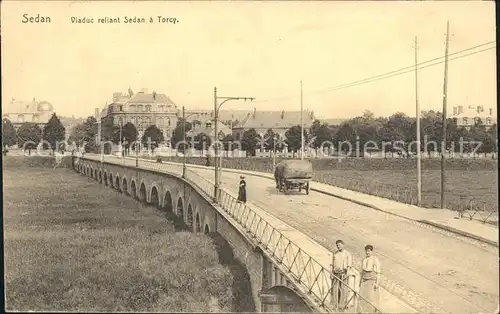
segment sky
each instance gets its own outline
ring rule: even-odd
[[[143,88],[168,95],[178,106],[188,109],[213,109],[213,89],[217,87],[219,96],[247,96],[256,98],[254,102],[231,101],[224,104],[223,110],[301,110],[301,79],[303,86],[302,102],[304,110],[313,110],[316,116],[326,118],[350,118],[369,110],[377,116],[388,116],[398,111],[415,117],[415,100],[417,92],[421,110],[441,110],[443,101],[444,62],[418,71],[418,89],[415,88],[415,71],[381,80],[341,89],[335,87],[415,65],[414,40],[418,37],[418,62],[425,61],[445,56],[446,22],[450,22],[450,54],[479,45],[490,43],[481,47],[450,56],[447,91],[448,113],[457,105],[479,105],[496,110],[496,80],[495,15],[494,2],[480,1],[380,1],[376,2],[354,1],[255,2],[251,1],[230,2],[206,1],[166,2],[108,1],[74,3],[61,1],[1,1],[2,57],[2,111],[8,110],[11,98],[27,100],[46,100],[52,103],[57,115],[83,117],[93,115],[96,107],[102,108],[111,101],[113,92],[126,92],[130,86],[135,93]],[[51,24],[22,23],[24,13],[30,16],[50,16]],[[124,16],[153,18],[155,23],[139,24],[124,23]],[[71,17],[94,18],[94,24],[71,24]],[[97,18],[120,17],[120,24],[97,24]],[[177,23],[158,23],[158,15],[177,19]],[[479,52],[456,60],[450,59],[470,52]]]

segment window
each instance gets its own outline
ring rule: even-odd
[[[147,112],[151,112],[151,105],[146,105],[145,108],[146,113]]]
[[[492,122],[491,118],[486,118],[486,125],[491,125],[492,123]]]
[[[136,105],[130,105],[129,107],[131,112],[135,112],[136,110]]]
[[[18,115],[18,120],[17,118],[18,122],[22,122],[20,123],[24,122],[24,115]]]
[[[468,123],[468,119],[469,118],[465,117],[462,119],[462,123],[465,125],[469,124]]]

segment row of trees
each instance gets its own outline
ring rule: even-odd
[[[371,111],[365,111],[363,115],[345,121],[339,125],[329,125],[318,120],[314,121],[309,131],[304,131],[305,144],[308,149],[317,150],[326,148],[344,151],[346,153],[359,150],[362,155],[365,147],[375,150],[390,152],[402,152],[409,156],[408,152],[416,152],[417,148],[416,135],[416,119],[409,117],[403,113],[396,113],[388,117],[375,117]],[[446,130],[446,150],[451,151],[469,153],[475,151],[479,153],[489,153],[497,151],[497,124],[487,128],[479,119],[470,128],[458,127],[456,118],[448,118]],[[281,137],[270,129],[263,137],[253,129],[247,130],[243,135],[240,143],[242,148],[250,153],[255,154],[256,149],[275,150],[281,150],[286,145],[289,151],[299,151],[301,146],[301,128],[299,124],[289,129]],[[442,152],[442,116],[440,112],[432,111],[423,111],[420,121],[420,150],[429,154],[433,151]],[[229,141],[234,141],[231,135],[224,139],[226,148]],[[351,145],[344,145],[347,141]]]
[[[396,113],[389,117],[376,117],[369,110],[362,115],[345,121],[339,125],[329,125],[316,120],[304,135],[306,147],[315,150],[327,148],[344,151],[358,149],[362,152],[369,142],[380,149],[384,145],[385,152],[396,151],[416,152],[416,120],[401,113]],[[455,119],[449,118],[447,122],[447,134],[446,149],[456,151],[471,152],[480,143],[477,153],[489,153],[497,151],[497,124],[488,129],[480,120],[469,128],[459,127]],[[245,131],[239,142],[230,134],[222,140],[225,151],[240,148],[254,155],[257,149],[274,150],[281,150],[286,146],[289,151],[299,151],[301,146],[301,127],[296,125],[286,131],[283,137],[275,133],[270,129],[262,136],[253,129]],[[2,136],[3,147],[17,144],[33,150],[42,139],[50,144],[52,149],[56,149],[56,143],[64,140],[65,130],[58,117],[54,114],[42,131],[35,123],[24,123],[17,132],[9,120],[3,119]],[[132,143],[140,142],[154,151],[165,139],[163,132],[154,125],[149,126],[139,140],[136,126],[130,122],[123,125],[120,133],[120,126],[113,124],[111,120],[104,120],[102,124],[102,140],[118,144],[121,136],[126,154],[135,149]],[[421,148],[424,152],[434,150],[440,152],[442,148],[442,120],[440,112],[424,111],[421,118]],[[97,120],[93,117],[89,117],[73,129],[68,141],[80,147],[85,143],[86,152],[98,151],[95,140],[98,131]],[[185,150],[187,144],[183,144],[184,134],[192,129],[193,123],[186,121],[184,130],[184,121],[179,119],[170,139],[170,144],[181,151]],[[210,147],[212,139],[208,134],[198,134],[193,140],[195,149],[202,150]],[[347,141],[351,145],[342,145]]]
[[[43,130],[35,123],[26,122],[21,125],[17,131],[10,120],[6,118],[2,120],[2,143],[4,154],[7,152],[7,147],[18,145],[18,147],[22,147],[31,153],[31,150],[36,148],[41,141],[44,141],[43,148],[48,149],[50,144],[50,148],[53,152],[57,149],[61,151],[65,149],[64,145],[57,145],[65,140],[65,128],[55,113],[54,113],[43,128]]]
[[[165,140],[163,132],[158,127],[154,125],[149,126],[144,132],[143,136],[139,139],[138,137],[139,133],[135,125],[129,122],[125,124],[120,128],[120,126],[113,124],[111,120],[105,119],[102,121],[101,140],[105,142],[110,142],[117,145],[121,142],[123,143],[123,154],[130,154],[130,151],[136,149],[134,144],[138,142],[154,151]],[[96,144],[96,138],[98,134],[98,126],[97,121],[94,117],[90,116],[84,122],[74,127],[68,141],[75,144],[77,148],[84,147],[86,152],[98,152],[99,150]],[[105,153],[109,153],[112,148],[108,145],[104,147]]]

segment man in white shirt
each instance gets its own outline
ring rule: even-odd
[[[349,280],[352,275],[352,254],[348,251],[344,249],[344,244],[342,240],[337,240],[336,242],[337,250],[333,255],[331,267],[332,277],[331,275],[332,282],[331,299],[333,307],[339,310],[343,310],[347,305],[347,297],[350,291],[346,286],[351,286]]]

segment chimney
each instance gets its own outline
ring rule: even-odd
[[[95,108],[95,117],[98,121],[99,117],[99,110],[100,112],[99,108]]]
[[[453,115],[457,115],[457,108],[455,105],[453,108]]]
[[[254,106],[253,119],[255,119],[256,115],[256,109]]]
[[[463,106],[458,106],[458,110],[457,114],[459,114],[463,113]]]
[[[156,100],[156,93],[154,90],[152,93],[153,100]]]
[[[493,115],[492,111],[494,110],[491,108],[489,108],[489,115],[492,116]]]
[[[281,117],[282,121],[284,119],[284,115],[285,111],[283,110],[282,109]]]

